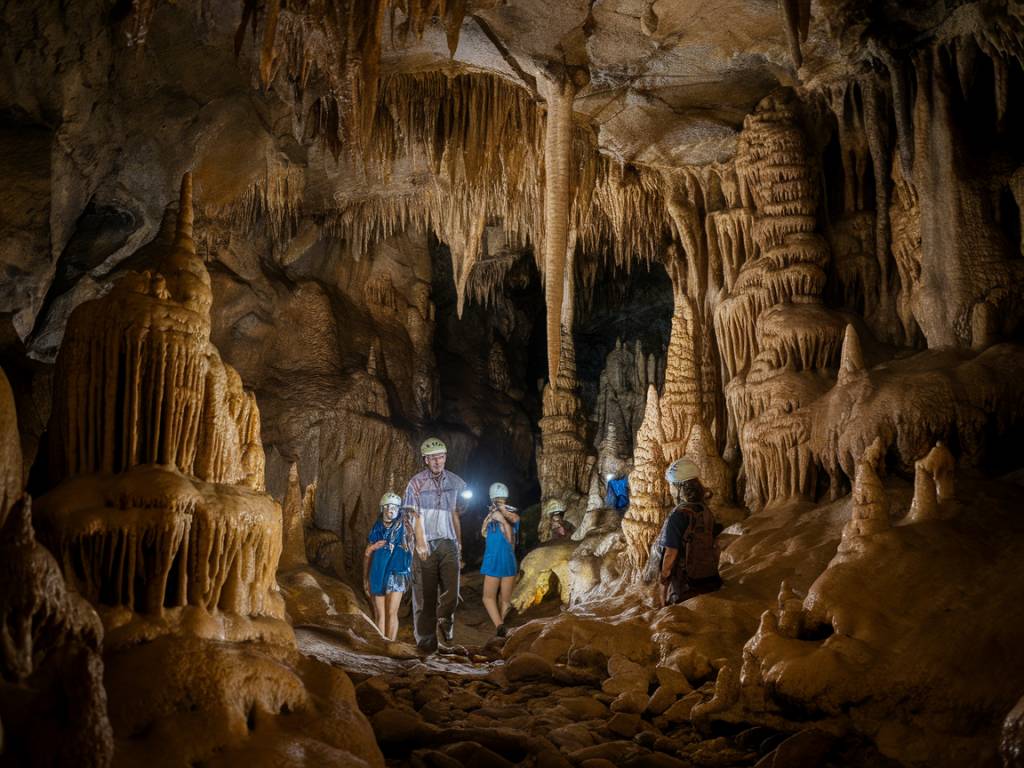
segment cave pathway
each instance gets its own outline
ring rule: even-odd
[[[352,679],[360,707],[370,721],[388,765],[440,768],[522,766],[608,768],[660,768],[756,766],[771,758],[785,735],[758,726],[728,733],[700,732],[687,720],[672,723],[648,713],[612,712],[609,706],[616,696],[602,691],[603,676],[589,670],[550,664],[534,654],[519,654],[507,663],[500,654],[503,641],[494,637],[493,629],[480,600],[482,578],[476,573],[466,573],[462,585],[463,600],[456,614],[455,645],[444,652],[422,656],[395,657],[355,652],[330,633],[309,627],[295,629],[301,652],[345,670]],[[547,601],[523,616],[510,616],[511,628],[561,611],[557,601]],[[404,607],[399,639],[411,641],[410,616]]]

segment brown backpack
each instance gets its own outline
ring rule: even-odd
[[[714,518],[710,510],[705,504],[695,503],[682,503],[676,509],[689,517],[689,523],[684,535],[685,553],[682,564],[688,579],[706,579],[718,577],[719,553],[714,541]]]

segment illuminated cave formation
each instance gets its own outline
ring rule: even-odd
[[[397,0],[41,3],[4,7],[0,123],[0,738],[0,765],[631,766],[1024,766],[1024,522],[1019,513],[1024,470],[1024,18],[1013,4],[994,2],[760,2]],[[387,639],[363,580],[382,495],[405,492],[428,436],[445,442],[447,468],[467,481],[459,500],[462,569],[452,638],[416,647],[410,595],[399,601],[397,639]],[[663,606],[660,541],[678,499],[664,472],[683,455],[695,464],[714,521],[722,587]],[[509,611],[499,628],[484,609],[486,563],[504,529],[485,526],[494,482],[520,516]],[[386,540],[387,556],[415,540]]]

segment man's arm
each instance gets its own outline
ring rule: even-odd
[[[460,568],[464,566],[464,562],[462,556],[462,536],[460,519],[461,511],[457,505],[452,511],[452,518],[453,526],[455,531],[460,563]]]
[[[429,549],[426,543],[422,517],[419,513],[411,509],[406,509],[407,520],[412,523],[414,532],[414,545],[417,556],[422,560],[426,560],[429,555]]]

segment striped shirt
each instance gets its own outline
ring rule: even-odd
[[[453,520],[453,514],[460,514],[464,504],[460,495],[467,485],[459,476],[445,470],[436,479],[428,468],[416,474],[409,482],[404,496],[404,505],[415,509],[422,515],[426,542],[444,539],[457,541]]]

